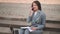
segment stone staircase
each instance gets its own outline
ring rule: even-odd
[[[12,34],[10,30],[10,26],[11,26],[15,29],[18,29],[23,26],[27,26],[26,17],[28,16],[30,9],[29,9],[31,4],[27,4],[19,3],[0,3],[0,34]],[[60,4],[42,4],[42,9],[45,13],[47,17],[46,22],[46,27],[44,31],[44,34],[60,34]],[[24,10],[23,11],[23,9],[24,9]]]
[[[12,34],[10,28],[11,25],[14,29],[18,29],[23,26],[27,26],[27,24],[26,19],[17,19],[19,20],[14,19],[10,20],[12,19],[0,19],[0,34]],[[44,31],[44,34],[47,34],[45,33],[50,34],[51,31],[51,34],[54,33],[56,34],[57,33],[59,34],[60,31],[60,22],[59,24],[60,21],[52,21],[46,20],[46,27]],[[58,23],[53,23],[56,22]],[[58,32],[56,32],[57,30]],[[53,32],[52,33],[52,31],[53,31]],[[59,30],[59,31],[58,31],[58,30]]]

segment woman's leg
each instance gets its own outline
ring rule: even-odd
[[[34,30],[36,31],[32,31],[31,34],[43,34],[41,30]]]
[[[25,34],[29,34],[29,30],[27,28],[25,31]]]
[[[24,29],[20,29],[19,32],[19,34],[24,34]]]

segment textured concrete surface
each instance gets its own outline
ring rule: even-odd
[[[27,17],[29,13],[31,4],[18,3],[0,3],[0,17],[13,18],[27,18]],[[60,4],[42,4],[42,9],[45,13],[47,17],[46,16],[47,20],[55,20],[53,21],[57,20],[55,21],[60,21]],[[27,23],[23,21],[24,22],[20,21],[14,21],[4,20],[0,20],[0,26],[1,24],[5,24],[8,25],[6,24],[10,25],[8,24],[17,25],[25,25]],[[10,28],[2,27],[1,25],[0,30],[0,34],[5,33],[3,34],[11,33],[9,29]],[[50,31],[44,31],[44,34],[60,34],[60,32]],[[54,24],[48,24],[49,27],[60,27],[58,25],[60,24],[55,25],[57,24],[52,25]]]
[[[15,26],[13,27],[24,26],[25,25],[26,26],[31,24],[29,23],[28,23],[25,21],[17,21],[5,20],[0,20],[0,26],[3,27],[9,27],[11,25]],[[56,23],[47,23],[45,24],[47,28],[60,28],[60,24]],[[3,26],[3,24],[4,24],[4,25]]]
[[[7,20],[0,20],[0,34],[11,34],[11,32],[9,28],[10,23],[12,25],[16,25],[13,27],[18,27],[19,24],[19,26],[22,25],[26,25],[28,24],[24,21],[19,21]],[[59,28],[59,26],[60,24],[49,23],[45,24],[48,26],[46,27],[55,28]],[[60,34],[60,32],[52,31],[48,31],[50,30],[46,31],[46,30],[42,33],[45,34]],[[2,24],[3,24],[3,25],[2,26]],[[6,28],[6,26],[7,26],[7,27]]]
[[[31,4],[27,3],[29,4],[19,3],[0,3],[0,17],[4,17],[13,18],[21,18],[19,17],[27,18],[28,15],[31,9],[29,8],[31,8]],[[42,4],[42,10],[45,12],[47,20],[49,20],[60,21],[60,4]]]
[[[0,2],[9,3],[33,3],[31,2],[36,0],[34,0],[0,0]],[[60,0],[37,0],[44,4],[60,4]]]
[[[0,34],[11,34],[11,32],[9,28],[5,27],[0,27]]]
[[[11,32],[9,28],[5,27],[0,27],[0,34],[11,34]],[[52,31],[43,31],[43,34],[60,34],[60,32]],[[17,30],[16,28],[15,30]]]
[[[43,34],[60,34],[60,32],[48,31],[44,31]]]

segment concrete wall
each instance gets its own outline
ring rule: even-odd
[[[11,3],[31,3],[36,0],[0,0],[0,2]],[[60,4],[60,0],[37,0],[44,4]]]
[[[34,0],[0,0],[0,17],[4,17],[13,18],[20,18],[21,17],[26,18],[28,15],[30,10],[31,4]],[[38,0],[40,1],[42,5],[42,9],[45,13],[47,17],[46,16],[47,20],[53,20],[60,21],[60,0]]]
[[[30,3],[26,4],[22,3],[0,3],[0,17],[4,17],[17,18],[23,17],[26,18],[28,16],[30,9],[31,4]],[[42,9],[45,13],[47,17],[47,20],[55,20],[59,21],[60,19],[60,4],[42,4]]]

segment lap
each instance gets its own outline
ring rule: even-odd
[[[24,33],[29,32],[31,34],[42,34],[42,30],[36,30],[31,32],[27,29],[22,29],[22,28],[20,29],[26,32]]]
[[[42,34],[42,31],[40,30],[36,30],[29,33],[33,34]]]
[[[44,30],[34,30],[36,31],[31,31],[34,32],[42,32]],[[20,30],[21,30],[30,31],[27,29],[20,28]]]
[[[27,31],[28,32],[30,30],[26,29],[22,29],[21,27],[20,31]]]

